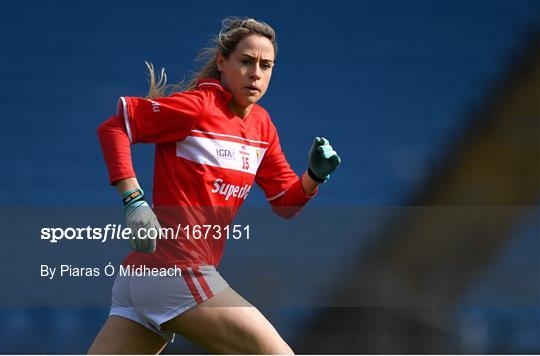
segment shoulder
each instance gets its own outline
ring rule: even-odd
[[[257,114],[261,116],[265,116],[266,118],[270,120],[270,116],[267,110],[259,104],[255,103],[254,105],[253,103],[253,109]]]
[[[265,108],[260,105],[255,103],[252,109],[252,125],[254,125],[260,133],[263,138],[264,136],[264,141],[271,142],[275,141],[278,135],[276,127],[269,113]]]
[[[223,89],[218,81],[214,79],[202,79],[197,82],[195,87],[191,89],[185,91],[172,94],[171,97],[182,97],[187,98],[198,99],[204,102],[208,103],[208,101],[223,97],[227,94]]]
[[[257,118],[257,121],[259,121],[264,125],[270,126],[270,127],[274,128],[274,124],[273,123],[270,115],[266,109],[260,105],[256,103],[253,106],[251,115]]]
[[[231,94],[225,91],[218,80],[210,78],[202,79],[197,81],[196,87],[189,92],[199,94],[209,98],[229,100],[231,95]]]
[[[205,117],[209,112],[214,114],[222,112],[223,103],[225,100],[221,85],[215,80],[210,80],[199,80],[196,87],[180,92],[175,93],[170,96],[170,104],[176,107],[180,107],[184,109],[189,108],[195,111],[196,110],[200,118]]]

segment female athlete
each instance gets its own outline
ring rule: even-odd
[[[117,275],[112,292],[112,302],[109,317],[89,349],[89,354],[155,354],[161,352],[176,332],[212,353],[257,354],[291,354],[292,350],[265,317],[231,288],[216,270],[222,256],[225,239],[194,239],[185,234],[175,239],[162,235],[157,240],[138,235],[135,231],[185,226],[206,225],[219,228],[229,225],[248,194],[254,181],[262,188],[274,211],[285,218],[293,217],[316,192],[319,184],[325,182],[340,163],[340,159],[326,139],[317,137],[309,151],[308,170],[299,178],[290,167],[281,149],[275,127],[266,111],[255,103],[265,94],[271,78],[277,47],[274,30],[267,24],[251,19],[226,18],[214,46],[203,52],[210,55],[208,61],[185,89],[165,97],[166,79],[163,70],[158,81],[150,64],[150,89],[148,98],[120,97],[119,112],[99,126],[98,134],[109,173],[110,183],[116,186],[123,199],[127,224],[134,231],[130,243],[132,251],[123,262],[123,266],[163,269],[179,268],[182,275]],[[155,159],[152,208],[147,204],[132,167],[130,143],[155,143]]]

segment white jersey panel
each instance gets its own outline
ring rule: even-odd
[[[188,136],[186,139],[176,144],[176,156],[201,164],[206,165],[234,170],[255,175],[267,149],[246,144],[218,139],[194,136]]]

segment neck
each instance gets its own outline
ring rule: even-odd
[[[231,111],[237,116],[243,119],[249,114],[252,108],[253,104],[251,104],[245,107],[241,106],[239,106],[233,99],[229,101],[228,106]]]

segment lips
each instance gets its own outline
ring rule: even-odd
[[[249,90],[255,91],[259,91],[259,92],[261,91],[258,87],[254,86],[246,86],[245,88]]]

